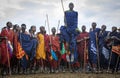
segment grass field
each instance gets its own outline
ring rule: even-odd
[[[77,73],[73,73],[65,72],[67,73],[63,73],[51,74],[44,74],[40,73],[42,74],[38,74],[24,75],[18,75],[4,76],[3,78],[120,78],[120,74],[91,74]],[[1,77],[0,78],[2,78],[2,75]]]

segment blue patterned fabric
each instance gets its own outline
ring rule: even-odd
[[[94,64],[97,64],[97,51],[96,38],[96,33],[99,34],[100,30],[99,28],[94,29],[96,30],[90,31],[89,36],[90,40],[89,38],[89,61]],[[97,37],[98,37],[98,36],[97,35]]]
[[[23,33],[20,33],[19,36],[19,40],[21,44],[23,49],[29,57],[29,60],[33,60],[33,59],[35,56],[36,51],[37,41],[36,39],[32,39],[29,37],[31,36]],[[26,63],[28,62],[25,62],[25,58],[22,59],[23,63]],[[24,66],[25,64],[22,65]]]
[[[70,30],[73,30],[77,28],[78,22],[78,12],[74,11],[66,11],[65,14],[65,18],[66,20],[65,21],[68,27],[69,27],[68,30],[68,31],[73,32]],[[70,28],[70,29],[69,30],[69,28]]]
[[[118,59],[119,55],[113,52],[112,51],[111,63],[110,64],[112,69],[116,68],[117,69],[118,71],[118,66],[117,64],[117,68],[116,67],[117,61],[117,57]],[[120,33],[116,32],[111,32],[110,35],[110,37],[114,36],[120,39]],[[113,42],[113,46],[116,46],[120,45],[120,41],[116,39],[114,39]],[[120,61],[119,59],[118,63],[119,65]]]
[[[98,37],[99,43],[98,47],[99,45],[99,51],[100,59],[100,63],[101,67],[105,67],[104,68],[108,66],[109,55],[110,53],[109,49],[106,48],[106,41],[105,40],[109,32],[107,31],[105,31],[101,33],[100,32]]]
[[[77,61],[77,55],[78,57],[77,50],[76,46],[77,48],[76,43],[76,37],[79,33],[76,31],[78,22],[78,13],[74,11],[66,11],[65,14],[65,24],[66,22],[67,26],[61,26],[60,30],[61,34],[60,38],[61,38],[62,41],[67,41],[65,42],[69,43],[69,47],[70,53],[71,51],[74,55],[74,62]]]
[[[37,39],[36,41],[36,39],[32,39],[29,37],[31,36],[23,33],[20,33],[20,42],[24,51],[25,51],[30,58],[31,61],[34,57],[36,52]]]
[[[20,59],[21,66],[25,69],[27,68],[28,64],[28,59],[27,61],[26,56],[23,56],[22,59]]]

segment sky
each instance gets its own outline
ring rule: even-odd
[[[41,26],[45,26],[48,34],[48,26],[46,22],[46,14],[48,14],[49,24],[50,28],[55,27],[57,28],[59,24],[59,28],[62,25],[64,25],[64,14],[61,3],[61,0],[0,0],[0,31],[2,27],[6,26],[6,22],[9,21],[10,21],[14,24],[18,24],[19,25],[23,24],[23,23],[27,25],[27,31],[30,27],[30,26],[34,25],[37,27],[37,31],[39,31],[39,27]],[[66,10],[70,9],[68,8],[68,4],[71,2],[75,3],[74,4],[74,10],[77,11],[78,11],[78,26],[80,29],[81,31],[81,26],[84,25],[86,25],[87,29],[88,32],[89,30],[92,22],[96,22],[98,27],[100,28],[103,24],[107,26],[107,30],[111,30],[111,27],[114,26],[120,27],[120,0],[63,0],[64,8]],[[60,24],[58,23],[60,20]],[[58,31],[59,33],[59,30]]]

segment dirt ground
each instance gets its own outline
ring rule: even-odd
[[[71,73],[67,72],[69,73],[64,73],[50,74],[39,74],[25,75],[18,75],[4,76],[3,78],[120,78],[120,73],[118,74],[90,74],[76,73]],[[2,75],[1,77],[0,78],[2,78]]]

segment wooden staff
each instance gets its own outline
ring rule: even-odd
[[[85,73],[86,63],[86,56],[87,52],[85,51],[87,50],[86,45],[86,38],[84,42],[85,43],[84,48],[84,71]]]
[[[50,31],[49,22],[48,15],[46,14],[47,21],[49,34],[50,36]],[[51,37],[49,37],[50,41],[50,45],[52,44]],[[50,46],[50,50],[51,55],[52,57],[51,49],[52,51],[52,46]]]
[[[63,0],[61,0],[61,3],[64,15],[64,20],[66,27],[67,25],[67,20],[66,19],[64,7]]]
[[[45,28],[46,26],[46,19],[45,21]]]
[[[100,59],[98,47],[98,36],[96,32],[96,50],[97,54],[98,66],[98,70],[100,73]]]
[[[109,73],[111,60],[112,60],[112,51],[111,49],[109,60],[108,64],[107,73]],[[112,46],[114,43],[114,41],[112,41]]]
[[[19,59],[18,62],[18,68],[19,72],[23,71],[21,65],[21,59]],[[20,30],[19,32],[20,38],[20,43],[22,49],[22,40]],[[24,54],[23,58],[25,56]],[[19,53],[19,55],[20,55],[20,54]]]
[[[58,22],[57,33],[58,34],[59,27],[60,23],[60,19]]]
[[[50,28],[49,23],[48,14],[46,14],[47,22],[48,30],[50,36]],[[50,39],[50,44],[51,42],[51,37]]]
[[[63,0],[61,0],[62,8],[64,13],[64,9]]]
[[[46,14],[47,22],[49,35],[50,35],[50,28],[49,23],[48,14]],[[51,37],[49,37],[50,41],[50,44],[52,44],[51,39]],[[51,45],[50,48],[51,49],[52,49]]]

